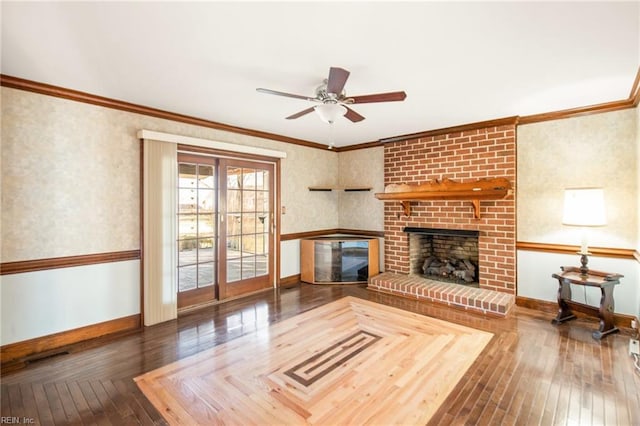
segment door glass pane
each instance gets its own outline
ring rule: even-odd
[[[244,168],[243,171],[243,189],[255,189],[256,187],[256,171],[257,170],[253,169]]]
[[[240,212],[242,209],[242,191],[238,190],[227,190],[227,212]]]
[[[202,263],[198,265],[198,287],[200,288],[208,286],[213,285],[214,269],[214,263],[212,262],[210,263]]]
[[[215,234],[215,224],[214,219],[215,215],[211,214],[199,214],[198,217],[198,237],[213,237]]]
[[[198,249],[198,258],[199,262],[212,262],[214,259],[214,238],[204,238],[199,240]]]
[[[178,211],[181,214],[192,213],[196,213],[197,205],[197,194],[195,189],[187,188],[179,188],[178,193],[179,200]]]
[[[268,215],[265,211],[264,213],[257,213],[255,224],[256,224],[256,231],[257,233],[261,233],[266,231],[269,229],[267,228],[269,221]]]
[[[231,283],[235,281],[239,281],[242,277],[241,276],[241,262],[240,264],[241,258],[227,260],[227,283]]]
[[[258,255],[260,256],[256,256],[256,270],[255,272],[256,276],[266,275],[268,272],[268,256],[264,255]]]
[[[246,214],[242,214],[242,234],[254,233],[256,228],[256,217],[255,213],[244,213]]]
[[[249,256],[247,257],[243,257],[242,260],[242,279],[246,279],[255,277],[256,276],[255,269],[255,256]]]
[[[249,212],[256,211],[256,195],[255,191],[251,190],[244,190],[242,196],[242,212]]]
[[[242,169],[231,167],[227,167],[227,189],[240,189],[242,184],[241,179]]]
[[[269,188],[269,181],[268,177],[269,177],[268,171],[263,170],[259,170],[257,173],[256,178],[256,188],[260,190],[268,190]]]
[[[227,237],[227,257],[228,259],[239,258],[240,256],[240,241],[241,237],[237,236],[230,236],[232,237]]]
[[[179,251],[178,254],[178,264],[179,266],[195,264],[198,258],[197,245],[197,239],[187,239],[185,240],[180,240],[178,244]]]
[[[255,253],[258,254],[264,254],[268,253],[268,249],[267,249],[266,245],[268,242],[268,234],[260,233],[261,234],[256,234],[255,239]]]
[[[211,164],[197,164],[186,162],[178,162],[178,217],[178,285],[179,293],[203,287],[214,285],[216,281],[217,214],[216,167]]]
[[[242,255],[255,254],[256,250],[255,248],[256,240],[255,235],[243,235],[242,238]]]
[[[253,278],[258,275],[269,275],[268,249],[264,249],[269,240],[270,214],[269,171],[248,167],[241,168],[229,166],[227,170],[227,222],[226,226],[227,250],[227,282],[243,279]],[[260,257],[255,257],[256,253],[260,253]]]
[[[256,191],[255,211],[262,212],[267,212],[269,211],[268,198],[268,192],[262,191]]]
[[[216,207],[215,204],[215,194],[214,190],[208,189],[199,189],[198,192],[198,208],[200,213],[213,213]]]
[[[180,163],[178,168],[179,170],[178,186],[182,188],[196,188],[197,174],[197,165],[193,164]]]
[[[178,216],[179,224],[178,236],[180,240],[190,238],[197,238],[197,215],[193,214],[182,214]]]
[[[198,165],[198,188],[214,189],[215,188],[214,167],[209,165]]]
[[[241,235],[241,213],[231,213],[227,214],[226,229],[227,235]]]
[[[195,289],[197,288],[197,265],[190,266],[178,267],[178,274],[179,290],[180,292]]]

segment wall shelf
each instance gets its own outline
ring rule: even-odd
[[[373,188],[369,187],[341,187],[323,186],[319,186],[317,187],[308,187],[309,191],[328,192],[335,190],[339,191],[352,192],[356,192],[369,191]]]
[[[511,190],[511,185],[508,179],[504,178],[483,179],[472,182],[456,182],[446,178],[419,185],[393,184],[387,185],[384,193],[376,193],[375,197],[383,201],[399,201],[402,205],[405,216],[410,216],[411,212],[410,201],[455,200],[470,201],[474,209],[474,218],[480,219],[480,200],[496,200],[505,198]]]

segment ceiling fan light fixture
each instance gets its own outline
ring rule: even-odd
[[[325,104],[318,105],[314,107],[315,112],[319,115],[322,121],[329,124],[333,124],[338,117],[344,115],[347,111],[346,107],[337,103],[323,103]]]

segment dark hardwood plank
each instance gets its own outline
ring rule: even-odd
[[[51,411],[49,403],[42,383],[33,383],[32,388],[34,396],[37,406],[37,412],[31,412],[27,413],[27,416],[37,418],[41,424],[54,424],[53,415]]]
[[[65,413],[66,418],[68,423],[76,423],[80,421],[80,417],[75,405],[73,398],[69,390],[66,382],[57,382],[55,385],[57,391],[60,399],[60,402]]]
[[[317,286],[301,284],[290,288],[254,295],[192,312],[175,320],[117,338],[78,345],[67,354],[28,364],[22,369],[3,373],[1,388],[2,415],[32,417],[40,424],[167,424],[162,416],[141,393],[132,379],[139,375],[306,311],[348,295],[357,297],[494,333],[493,338],[430,421],[428,425],[475,424],[553,425],[557,424],[640,425],[640,376],[634,370],[628,351],[629,329],[599,341],[591,339],[591,332],[599,327],[596,318],[582,318],[557,326],[551,325],[551,314],[518,306],[510,319],[488,318],[443,306],[368,291],[362,286]]]
[[[58,393],[55,382],[44,383],[44,390],[53,418],[53,422],[56,424],[67,424],[68,420]]]
[[[75,405],[77,411],[82,423],[91,423],[93,414],[79,386],[78,382],[72,381],[67,383],[69,392]]]

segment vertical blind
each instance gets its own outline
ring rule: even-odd
[[[177,144],[144,139],[143,148],[143,252],[144,326],[148,326],[176,318],[177,314],[177,280],[176,276],[177,256],[175,248],[176,236],[177,148]]]

